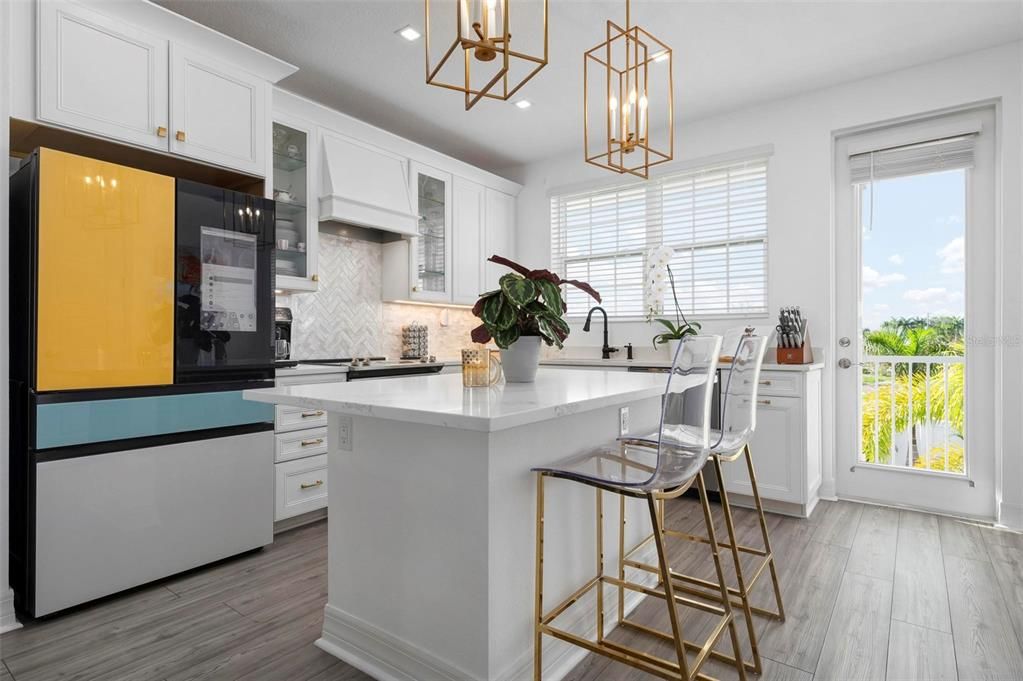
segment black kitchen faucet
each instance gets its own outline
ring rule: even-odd
[[[591,318],[594,312],[599,310],[603,317],[604,325],[603,332],[602,359],[610,359],[611,352],[618,352],[620,348],[614,347],[610,347],[608,341],[608,319],[606,311],[601,306],[595,306],[589,310],[583,329],[584,332],[590,332]]]

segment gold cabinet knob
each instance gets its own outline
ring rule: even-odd
[[[319,280],[319,278],[318,274],[315,274],[311,275],[311,281],[316,282],[320,281]]]
[[[158,126],[156,132],[157,136],[161,138],[166,138],[168,134],[168,129],[163,126]]]
[[[180,130],[176,132],[176,140],[180,142],[184,142],[186,138],[186,135],[184,131]]]

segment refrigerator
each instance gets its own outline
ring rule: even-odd
[[[274,373],[273,332],[274,205],[272,200],[46,148],[36,150],[11,177],[10,298],[11,351],[10,568],[16,608],[25,616],[42,616],[272,542],[273,517],[273,408],[242,400],[242,389],[271,386]]]

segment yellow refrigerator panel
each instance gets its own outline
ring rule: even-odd
[[[173,384],[175,216],[175,183],[173,178],[44,148],[40,152],[38,224],[37,390],[44,391]]]

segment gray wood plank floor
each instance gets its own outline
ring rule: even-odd
[[[842,502],[823,502],[808,521],[770,515],[768,523],[779,565],[788,618],[784,623],[755,618],[764,664],[763,680],[777,681],[1023,680],[1023,536],[951,519]],[[0,637],[0,681],[234,681],[369,681],[369,677],[316,648],[326,596],[326,524],[322,522],[279,535],[271,547],[40,621]],[[654,678],[592,654],[567,676],[568,681],[636,681]],[[669,539],[674,567],[690,574],[710,578],[714,571],[705,547]],[[700,532],[703,518],[694,500],[679,499],[669,505],[669,526]],[[663,602],[648,598],[633,615],[638,621],[668,629]],[[668,657],[672,648],[629,631],[614,631],[610,637]],[[736,508],[737,529],[743,542],[754,545],[759,535],[755,514]],[[687,638],[697,638],[713,624],[708,616],[686,609],[682,614]],[[704,671],[722,679],[736,679],[735,671],[713,660]],[[774,607],[766,575],[756,591],[756,605]],[[748,652],[744,623],[738,629]]]

